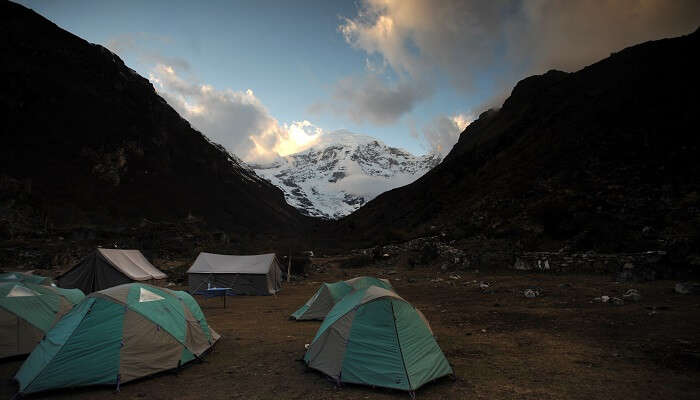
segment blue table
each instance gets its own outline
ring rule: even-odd
[[[226,298],[229,293],[227,292],[231,291],[231,288],[217,288],[214,287],[210,288],[197,290],[194,294],[197,295],[201,295],[207,298],[223,296],[224,304],[224,308],[226,308]]]

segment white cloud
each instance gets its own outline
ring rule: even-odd
[[[425,82],[402,79],[394,83],[381,78],[378,74],[370,73],[362,77],[347,77],[337,82],[334,88],[331,100],[328,104],[317,103],[310,108],[314,112],[329,110],[339,115],[345,115],[357,123],[369,122],[382,125],[394,122],[404,114],[413,110],[416,104],[432,94],[432,88]]]
[[[189,81],[178,74],[172,66],[158,63],[149,74],[149,78],[158,92],[170,105],[196,128],[207,136],[244,160],[262,162],[272,160],[278,156],[297,152],[314,142],[324,131],[307,121],[299,121],[281,125],[269,112],[263,104],[255,95],[252,90],[238,91],[227,89],[220,90],[210,85]]]
[[[688,33],[697,28],[700,11],[700,3],[696,0],[633,0],[625,1],[603,0],[579,0],[573,1],[547,0],[510,1],[452,0],[361,0],[356,17],[342,19],[339,30],[349,45],[373,57],[379,57],[397,76],[397,87],[405,87],[412,82],[431,83],[436,70],[448,76],[455,88],[471,91],[477,82],[487,81],[494,93],[509,91],[516,81],[534,73],[542,73],[549,69],[575,70],[607,56],[611,52],[644,41]],[[363,96],[352,93],[344,100],[351,108],[355,119],[367,118],[376,122],[391,122],[410,111],[415,103],[429,97],[431,93],[411,93],[408,97],[401,90],[386,91],[379,114],[371,104],[373,96]],[[363,89],[377,82],[369,79],[365,85],[354,85]],[[338,86],[341,93],[345,86],[342,81]],[[338,97],[334,96],[333,103],[340,104]],[[384,64],[374,61],[369,66]]]
[[[443,157],[447,155],[459,138],[459,136],[464,130],[474,119],[473,115],[467,114],[458,114],[453,116],[441,115],[433,119],[430,123],[423,127],[422,131],[418,133],[414,131],[413,136],[423,141],[423,144],[430,153],[439,154]]]

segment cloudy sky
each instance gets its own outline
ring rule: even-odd
[[[343,128],[376,137],[386,143],[415,153],[448,152],[466,123],[487,108],[500,105],[518,79],[554,68],[572,72],[620,49],[639,42],[689,33],[700,26],[700,0],[596,0],[458,1],[454,0],[246,1],[167,1],[21,0],[23,4],[84,39],[106,46],[144,77],[148,77],[161,95],[198,129],[247,161],[262,161],[301,150],[325,133]]]

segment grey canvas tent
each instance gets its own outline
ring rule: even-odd
[[[168,278],[167,275],[152,265],[139,250],[110,249],[98,248],[96,251],[69,270],[56,278],[59,287],[66,288],[78,288],[87,294],[119,285],[136,281],[150,281]]]
[[[230,288],[230,292],[234,294],[257,295],[268,295],[277,293],[281,287],[281,266],[274,253],[255,255],[225,255],[201,252],[187,272],[189,279],[189,286],[192,293],[209,287]]]

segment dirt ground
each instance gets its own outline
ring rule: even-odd
[[[419,389],[416,394],[419,399],[700,399],[700,296],[674,294],[672,281],[624,284],[606,276],[503,272],[441,272],[418,268],[409,271],[370,267],[342,270],[328,259],[326,271],[310,273],[307,280],[286,284],[278,296],[256,297],[251,296],[229,297],[225,310],[221,298],[199,299],[210,325],[223,336],[204,363],[194,362],[176,373],[168,372],[123,385],[120,393],[114,394],[114,387],[96,387],[57,391],[30,397],[78,399],[107,398],[132,399],[409,399],[405,392],[351,385],[338,388],[321,374],[307,369],[299,360],[321,322],[295,322],[287,318],[312,295],[321,281],[332,281],[365,275],[389,278],[399,294],[424,312],[444,353],[455,370],[456,380],[444,378]],[[0,397],[9,398],[17,388],[10,380],[21,364],[22,359],[0,362]],[[603,295],[620,296],[630,288],[638,289],[643,297],[639,303],[628,302],[624,305],[593,303],[592,298]],[[522,290],[539,287],[543,295],[531,299],[523,297]],[[481,281],[490,285],[485,289],[480,287]]]

